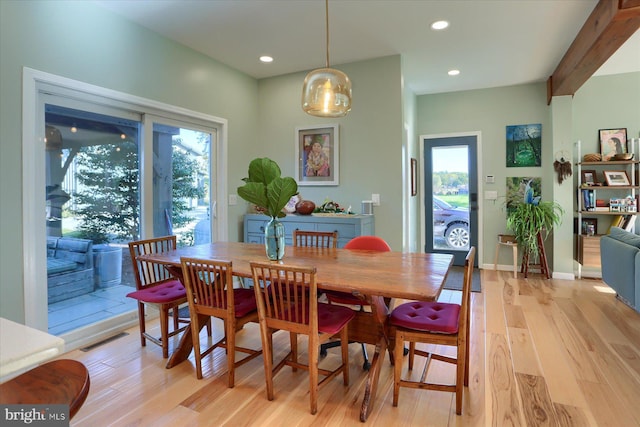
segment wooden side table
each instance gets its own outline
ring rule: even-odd
[[[498,234],[498,240],[496,245],[494,261],[494,270],[497,270],[497,264],[498,260],[499,250],[501,246],[511,247],[513,254],[513,270],[514,278],[517,278],[517,272],[518,246],[514,235],[510,235]]]
[[[84,402],[88,394],[90,386],[89,372],[81,362],[69,359],[61,359],[48,362],[30,370],[0,385],[0,403],[5,404],[60,404],[69,405],[69,417],[73,418]]]

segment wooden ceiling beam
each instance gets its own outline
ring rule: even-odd
[[[547,82],[547,101],[550,105],[552,96],[573,95],[600,67],[621,46],[640,28],[640,0],[600,0],[585,23],[553,73]]]

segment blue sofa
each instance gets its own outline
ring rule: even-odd
[[[92,242],[91,240],[66,237],[49,237],[47,239],[47,267],[48,289],[48,304],[61,301],[92,292],[94,288],[94,276]]]
[[[640,236],[634,234],[617,227],[613,227],[608,235],[601,236],[600,245],[602,278],[605,283],[615,290],[619,298],[640,313]]]

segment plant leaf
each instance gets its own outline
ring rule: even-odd
[[[266,186],[275,179],[281,177],[281,171],[276,162],[268,158],[256,158],[250,163],[248,173],[249,173],[248,182],[258,182],[262,183]]]
[[[261,207],[267,208],[268,203],[267,196],[267,190],[265,185],[261,182],[248,182],[243,186],[237,188],[237,192],[240,197],[249,202]]]
[[[289,201],[293,195],[297,194],[297,184],[293,178],[289,177],[283,178],[279,177],[272,180],[267,187],[268,210],[271,217],[278,216],[284,207]]]

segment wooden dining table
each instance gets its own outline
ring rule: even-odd
[[[371,305],[371,311],[358,311],[356,317],[349,323],[349,340],[375,345],[375,353],[371,363],[360,414],[361,421],[365,422],[374,402],[382,361],[390,343],[386,320],[389,310],[389,300],[402,299],[434,301],[439,296],[453,261],[453,255],[434,253],[382,252],[370,250],[359,250],[287,246],[282,261],[273,261],[285,265],[316,266],[318,289],[351,292]],[[251,279],[250,261],[266,261],[265,245],[234,242],[218,242],[208,244],[185,247],[164,253],[141,255],[139,259],[164,265],[177,277],[181,277],[180,257],[189,257],[232,261],[233,275]],[[193,347],[191,332],[189,328],[183,333],[179,344],[165,367],[170,368],[188,359]],[[207,324],[205,316],[199,324]]]

